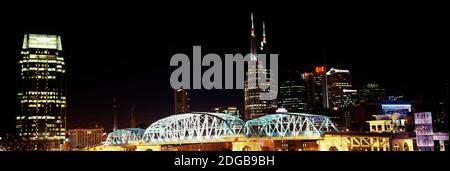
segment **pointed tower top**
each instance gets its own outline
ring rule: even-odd
[[[251,36],[254,37],[255,37],[254,28],[254,23],[253,12],[251,12]]]
[[[262,25],[263,29],[263,36],[260,47],[261,50],[263,50],[267,47],[265,47],[267,42],[266,41],[265,27],[265,23],[264,20]]]
[[[265,31],[265,22],[263,20],[263,27],[262,25],[263,29],[263,37],[265,37],[266,36]]]
[[[113,117],[114,121],[113,130],[114,131],[118,129],[117,116],[117,102],[116,98],[113,98],[113,109],[114,119]]]
[[[254,29],[254,23],[253,12],[251,12],[251,28]]]

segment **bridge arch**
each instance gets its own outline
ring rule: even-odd
[[[330,131],[339,131],[330,120],[327,116],[311,114],[303,113],[280,113],[278,114],[273,114],[267,115],[247,121],[245,125],[244,133],[249,136],[283,137],[288,136],[320,136],[324,133]]]
[[[127,128],[125,129],[119,129],[109,133],[105,144],[108,145],[125,145],[132,142],[137,142],[141,140],[143,136],[145,131],[144,129],[136,128]]]
[[[199,112],[197,113],[189,113],[174,115],[161,119],[150,125],[145,131],[143,138],[143,142],[148,142],[159,143],[170,142],[193,141],[191,142],[200,141],[218,139],[225,136],[240,134],[245,123],[240,119],[232,115],[220,113],[215,113]]]

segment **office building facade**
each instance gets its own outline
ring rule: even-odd
[[[188,93],[189,92],[185,89],[176,89],[174,93],[175,110],[175,114],[178,114],[187,113],[191,112],[190,103],[190,99]]]
[[[87,147],[91,147],[96,146],[102,144],[103,136],[106,134],[104,129],[102,128],[94,128],[90,129],[71,129],[67,131],[70,147],[73,150],[81,150]]]
[[[16,118],[16,128],[19,136],[23,142],[29,145],[29,150],[54,150],[62,148],[66,135],[66,113],[67,109],[66,102],[66,79],[64,58],[62,54],[62,50],[61,37],[56,35],[32,34],[25,34],[21,53],[20,66],[20,80],[18,96],[19,104],[19,109]]]
[[[291,72],[286,74],[290,75],[282,80],[279,88],[278,99],[277,97],[278,108],[283,108],[287,110],[289,112],[295,112],[297,113],[308,112],[308,94],[306,84],[305,82],[297,72]]]
[[[262,39],[258,41],[255,34],[254,21],[252,12],[251,17],[251,25],[250,46],[250,50],[251,60],[255,61],[256,65],[249,65],[246,71],[246,78],[244,83],[245,99],[245,116],[244,114],[246,120],[256,118],[262,116],[266,114],[275,112],[277,106],[276,102],[276,98],[271,100],[265,100],[261,99],[261,93],[268,93],[272,90],[268,89],[262,89],[257,85],[250,85],[249,82],[252,81],[260,85],[273,87],[274,80],[270,80],[270,70],[262,66],[257,59],[258,54],[268,54],[267,44],[265,30],[265,25],[263,21],[263,26]],[[260,75],[266,76],[264,83],[258,82]],[[256,77],[249,77],[249,75],[253,75]],[[265,65],[269,67],[269,64]]]
[[[326,74],[328,78],[329,94],[330,108],[340,113],[343,125],[342,126],[346,128],[350,128],[352,123],[351,120],[352,116],[351,115],[351,107],[356,104],[357,98],[357,90],[353,89],[352,83],[352,79],[349,70],[331,68]]]
[[[300,76],[305,80],[306,84],[308,93],[308,99],[309,111],[311,111],[315,113],[319,113],[324,114],[327,109],[329,108],[328,83],[326,72],[326,66],[318,66],[314,67],[314,72],[310,72],[304,73]]]

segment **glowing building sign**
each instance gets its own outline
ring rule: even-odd
[[[318,74],[322,74],[326,72],[325,66],[316,66],[315,69],[315,73]]]
[[[393,114],[395,113],[406,114],[413,111],[412,110],[411,104],[382,104],[382,113],[385,114]]]

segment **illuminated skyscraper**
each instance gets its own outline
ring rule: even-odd
[[[16,125],[17,131],[22,140],[34,150],[52,150],[61,148],[65,139],[66,125],[66,89],[65,64],[62,52],[61,37],[56,35],[30,34],[25,34],[21,53],[20,66],[21,70],[20,79],[20,86],[18,94],[19,104],[19,109],[16,119]]]
[[[309,107],[311,111],[318,113],[324,113],[322,112],[329,108],[328,85],[327,81],[326,68],[325,66],[317,66],[314,68],[314,72],[310,73],[306,73],[302,74],[302,78],[306,81],[307,85],[308,93],[308,97]]]
[[[251,119],[259,117],[265,114],[275,112],[276,108],[276,100],[261,100],[261,93],[267,93],[271,90],[267,89],[265,90],[258,87],[258,85],[252,86],[249,85],[249,81],[253,81],[249,79],[249,74],[253,74],[256,76],[254,82],[260,85],[266,84],[270,84],[273,82],[268,78],[267,78],[270,74],[270,70],[266,68],[260,67],[260,63],[256,62],[256,66],[249,66],[246,71],[245,88],[245,119]],[[257,55],[260,54],[268,54],[264,21],[263,26],[262,38],[258,47],[257,40],[255,34],[253,12],[251,15],[251,27],[250,48],[251,60],[257,60]],[[260,73],[262,75],[266,75],[266,80],[265,83],[258,82],[259,77]],[[269,67],[269,64],[265,65]],[[269,86],[272,87],[272,85]]]
[[[331,104],[330,102],[330,107],[334,109],[344,108],[350,106],[354,104],[356,100],[356,95],[357,91],[352,88],[352,82],[351,75],[349,71],[350,70],[345,70],[332,68],[327,72],[327,76],[329,81],[329,93]]]
[[[343,126],[349,128],[351,125],[350,107],[351,107],[356,103],[357,95],[357,90],[353,89],[352,84],[352,79],[349,70],[331,68],[327,73],[329,90],[330,104],[330,108],[340,112],[342,117]]]
[[[283,108],[287,110],[289,112],[295,112],[299,113],[308,111],[307,88],[304,80],[302,80],[300,74],[297,72],[291,72],[287,73],[287,78],[283,79],[279,88],[279,92],[277,101],[278,105],[278,108]]]
[[[174,94],[175,104],[175,114],[189,113],[191,111],[190,108],[190,101],[187,90],[185,89],[177,89]]]

